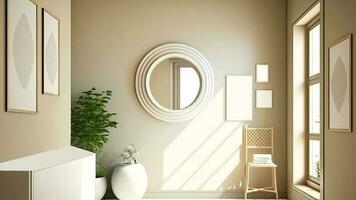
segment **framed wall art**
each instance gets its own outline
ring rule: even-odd
[[[6,69],[7,97],[6,108],[8,112],[12,112],[37,113],[37,5],[30,0],[7,0],[7,15],[6,19],[7,23],[6,38]]]
[[[273,106],[273,95],[272,90],[256,90],[256,108],[272,108]]]
[[[43,85],[43,94],[59,96],[59,20],[47,11],[44,9],[42,9],[43,34],[42,43],[42,52],[43,50],[42,59],[43,71],[42,75]]]
[[[253,77],[249,75],[227,75],[226,78],[226,106],[225,110],[226,114],[226,121],[249,121],[253,120]]]
[[[328,117],[329,115],[329,130],[345,132],[352,132],[352,35],[347,35],[334,43],[328,48],[329,52],[328,56],[329,62],[328,70],[329,74],[328,88],[329,110]]]
[[[256,64],[256,82],[259,83],[268,83],[270,81],[269,66],[268,64]]]

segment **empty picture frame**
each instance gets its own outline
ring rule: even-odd
[[[256,64],[256,82],[259,83],[266,83],[270,81],[269,74],[269,65],[267,64]]]
[[[256,108],[272,108],[273,102],[273,95],[272,90],[256,90]]]
[[[42,79],[43,81],[43,94],[53,95],[58,96],[59,94],[59,20],[57,19],[47,11],[44,9],[42,9],[43,33],[43,43],[42,41],[43,47],[42,46],[43,55],[42,57],[43,61],[42,63],[43,67]]]
[[[230,75],[226,77],[226,121],[249,121],[253,119],[253,80],[252,76],[248,75]]]
[[[11,112],[37,113],[37,5],[30,0],[7,0],[7,19],[6,48],[7,84],[7,94],[6,111]]]
[[[329,96],[328,94],[329,103],[328,107],[329,115],[329,130],[347,132],[352,132],[352,64],[352,36],[351,34],[344,37],[337,41],[329,47],[329,64],[328,68],[329,74],[328,88]]]

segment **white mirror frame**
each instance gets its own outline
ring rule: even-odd
[[[201,112],[206,107],[214,93],[214,76],[212,68],[206,58],[197,50],[187,45],[179,43],[169,43],[157,47],[153,49],[147,54],[144,57],[137,68],[135,83],[137,96],[141,104],[146,111],[156,118],[166,122],[182,122],[191,119]],[[189,106],[181,110],[175,110],[166,108],[162,106],[156,101],[151,92],[149,85],[151,74],[158,63],[169,58],[180,58],[188,60],[195,65],[201,80],[200,92],[194,102]]]

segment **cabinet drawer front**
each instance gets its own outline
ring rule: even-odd
[[[95,188],[95,156],[90,156],[64,164],[52,167],[42,170],[34,172],[33,178],[33,182],[34,200],[94,200]]]

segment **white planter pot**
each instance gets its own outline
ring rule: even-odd
[[[112,184],[112,189],[116,197],[121,200],[140,200],[143,196],[147,188],[147,184],[148,180],[146,171],[144,167],[140,164],[131,164],[127,165],[119,165],[114,169],[111,182]]]
[[[95,200],[101,200],[104,196],[106,192],[107,188],[107,179],[106,177],[102,177],[100,178],[96,178],[95,196]]]

